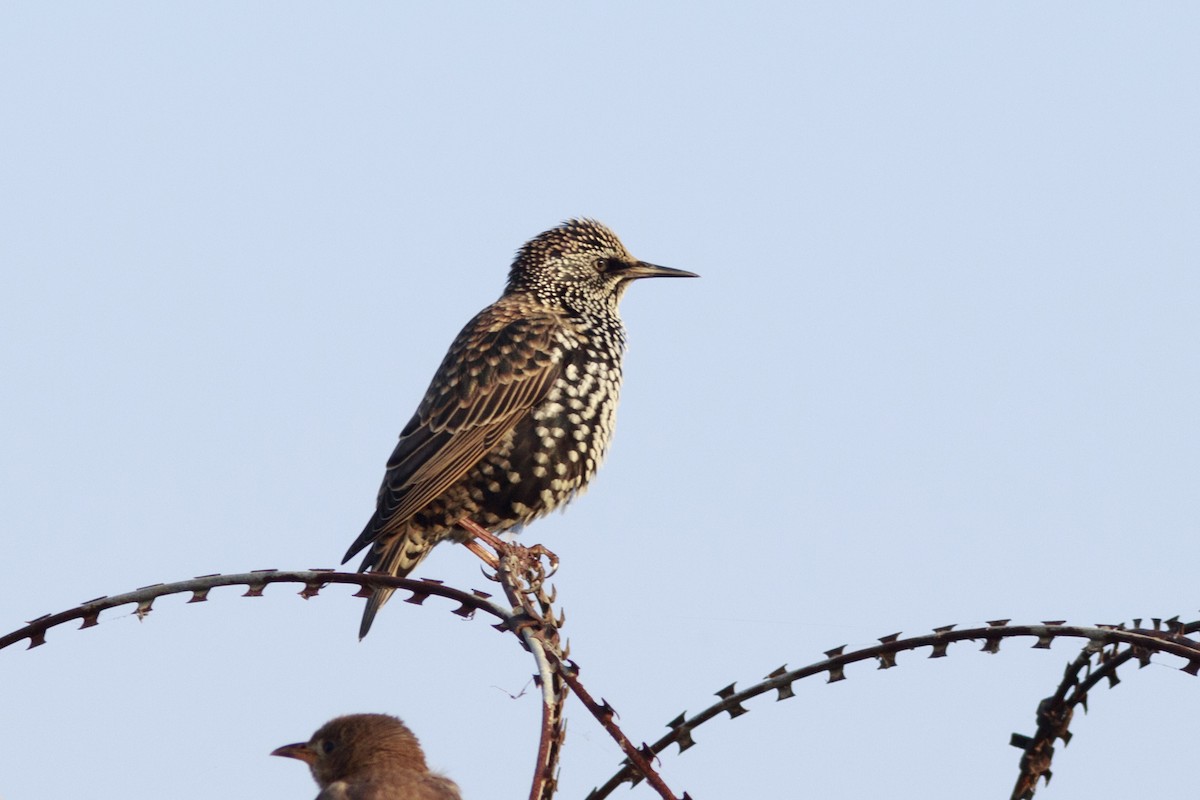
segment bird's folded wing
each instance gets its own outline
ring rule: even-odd
[[[387,471],[379,493],[376,513],[348,553],[347,559],[371,542],[404,525],[409,518],[455,483],[515,427],[518,421],[545,398],[561,371],[560,356],[555,349],[554,333],[563,324],[559,317],[544,313],[533,313],[527,308],[509,309],[496,304],[472,320],[454,341],[413,419],[406,426],[387,466]]]

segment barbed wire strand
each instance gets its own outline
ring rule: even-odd
[[[1003,640],[1019,637],[1036,637],[1035,649],[1048,649],[1055,638],[1082,638],[1094,649],[1117,644],[1150,652],[1178,656],[1187,662],[1180,670],[1193,676],[1200,672],[1200,644],[1183,634],[1196,630],[1197,622],[1171,629],[1128,629],[1123,626],[1075,626],[1056,621],[1027,625],[1009,625],[1010,620],[994,620],[981,627],[955,630],[956,624],[935,628],[932,633],[903,639],[897,633],[878,638],[879,644],[845,653],[845,645],[825,651],[826,659],[789,671],[785,665],[770,673],[764,680],[739,692],[734,682],[715,693],[721,700],[691,717],[684,712],[668,723],[669,733],[647,747],[647,755],[657,756],[672,744],[678,744],[680,753],[695,745],[692,730],[723,713],[732,719],[749,712],[743,702],[774,690],[779,701],[794,697],[794,682],[816,675],[827,674],[829,683],[845,680],[845,667],[853,663],[874,659],[879,662],[879,670],[897,666],[897,654],[923,647],[931,647],[929,658],[946,657],[950,643],[983,640],[982,652],[997,653]],[[637,783],[637,769],[627,761],[610,779],[590,793],[585,800],[603,800],[624,782]]]

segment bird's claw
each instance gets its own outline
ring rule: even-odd
[[[471,536],[463,544],[493,570],[499,570],[500,559],[506,556],[514,556],[519,563],[533,565],[544,557],[548,562],[548,570],[542,570],[544,579],[556,574],[560,562],[559,557],[553,552],[539,544],[526,547],[513,542],[507,542],[469,518],[463,518],[456,524]]]
[[[560,561],[559,557],[552,551],[540,544],[536,544],[524,549],[535,561],[544,558],[548,561],[548,570],[544,571],[543,578],[548,578],[554,575],[557,571]]]

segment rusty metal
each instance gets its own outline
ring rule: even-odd
[[[66,611],[41,616],[0,638],[0,650],[27,639],[30,649],[44,644],[49,629],[77,619],[82,620],[81,629],[96,626],[101,612],[124,605],[136,604],[134,614],[143,618],[152,612],[154,602],[160,597],[189,592],[193,594],[188,603],[205,602],[214,587],[246,585],[245,597],[261,597],[266,586],[277,583],[304,583],[300,596],[311,597],[328,584],[349,584],[365,589],[384,586],[412,592],[408,602],[420,605],[430,596],[442,597],[460,603],[454,612],[460,614],[481,611],[497,618],[502,626],[511,623],[512,613],[488,599],[491,595],[481,592],[469,592],[446,586],[437,581],[399,578],[373,573],[341,573],[330,570],[257,570],[246,573],[209,575],[178,582],[154,584],[123,594],[95,598]]]
[[[954,624],[935,628],[933,633],[902,639],[896,634],[882,637],[879,644],[848,652],[841,646],[825,651],[825,659],[795,670],[777,669],[760,682],[739,691],[733,691],[734,683],[716,693],[721,700],[689,718],[684,712],[667,724],[669,732],[651,745],[648,750],[657,757],[674,743],[682,753],[696,744],[692,732],[702,724],[726,712],[735,718],[746,712],[745,702],[766,692],[777,691],[777,700],[792,698],[794,681],[826,673],[829,682],[845,680],[845,667],[853,663],[876,659],[881,668],[894,667],[896,654],[924,647],[931,648],[929,658],[946,657],[949,645],[960,642],[984,640],[982,652],[997,653],[1001,641],[1021,637],[1033,637],[1035,649],[1044,649],[1057,638],[1087,640],[1085,651],[1097,652],[1107,648],[1126,647],[1130,655],[1163,653],[1180,657],[1187,662],[1180,670],[1193,675],[1200,671],[1200,643],[1184,636],[1200,628],[1200,622],[1181,625],[1177,620],[1169,620],[1170,625],[1156,624],[1153,629],[1129,629],[1122,626],[1071,626],[1057,620],[1030,625],[1012,625],[1006,619],[989,621],[984,627],[956,630]],[[603,800],[624,782],[635,782],[634,770],[626,763],[611,778],[588,795],[586,800]],[[1047,706],[1039,719],[1046,722],[1047,730],[1063,731],[1070,718]],[[1109,674],[1114,675],[1119,659],[1113,659],[1107,670],[1094,670],[1090,679],[1080,683],[1086,699],[1086,689]],[[1030,760],[1030,769],[1043,769],[1038,775],[1045,775],[1049,764],[1049,756],[1042,747]],[[1035,739],[1020,736],[1021,747]]]
[[[529,649],[539,655],[540,670],[537,681],[542,692],[543,708],[542,724],[529,800],[550,800],[557,790],[559,761],[566,734],[565,705],[569,690],[557,666],[564,650],[559,633],[564,614],[555,615],[553,605],[557,593],[552,587],[548,592],[544,583],[557,567],[557,557],[544,551],[525,548],[518,545],[499,542],[496,546],[497,564],[495,578],[502,586],[516,618],[521,620],[517,630]],[[549,563],[548,568],[543,563],[543,555]]]
[[[653,755],[646,744],[636,748],[616,722],[617,714],[610,704],[602,698],[598,703],[580,682],[578,665],[569,658],[569,648],[563,646],[559,633],[565,616],[561,611],[556,618],[553,603],[557,593],[552,589],[547,592],[544,581],[557,567],[557,558],[546,551],[502,542],[497,547],[498,562],[497,576],[515,613],[522,621],[522,633],[537,641],[552,664],[558,688],[557,693],[564,701],[568,691],[573,692],[618,744],[633,772],[631,778],[635,783],[644,778],[664,800],[679,800],[651,764]],[[550,727],[550,722],[544,721],[542,743],[539,754],[549,747],[556,760],[566,729],[556,731]],[[539,787],[536,777],[531,799],[549,800],[556,785],[556,778],[546,775],[548,794],[537,794]],[[542,566],[543,556],[549,561],[549,568]],[[561,720],[561,705],[557,710]]]
[[[1123,647],[1117,643],[1098,645],[1090,641],[1066,668],[1055,693],[1039,702],[1036,712],[1037,727],[1033,736],[1013,733],[1009,744],[1022,750],[1018,776],[1011,795],[1011,800],[1030,800],[1034,797],[1039,780],[1048,785],[1052,776],[1051,765],[1054,754],[1054,741],[1061,740],[1065,747],[1073,737],[1069,729],[1077,705],[1087,711],[1089,691],[1103,680],[1112,688],[1119,684],[1118,668],[1136,658],[1140,668],[1148,665],[1153,654],[1158,651],[1144,642],[1128,644]],[[1128,629],[1123,625],[1101,625],[1097,628],[1136,633],[1155,639],[1168,639],[1190,649],[1198,648],[1198,643],[1186,636],[1200,630],[1200,621],[1184,624],[1176,617],[1167,620],[1152,619],[1152,628],[1141,628],[1142,619],[1134,619],[1132,628]],[[1193,657],[1180,671],[1195,675],[1200,662]]]

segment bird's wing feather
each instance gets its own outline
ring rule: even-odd
[[[378,497],[376,513],[347,554],[346,561],[368,544],[403,526],[411,517],[457,481],[500,441],[528,411],[544,399],[562,369],[554,347],[554,334],[562,324],[562,319],[548,312],[496,304],[472,320],[455,339],[413,419],[406,426],[390,459]]]

